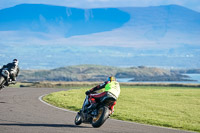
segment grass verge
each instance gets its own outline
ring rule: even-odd
[[[196,87],[177,87],[155,86],[121,86],[121,93],[119,98],[115,107],[115,112],[112,116],[112,118],[122,120],[148,124],[175,128],[200,132],[200,88]],[[59,107],[65,108],[76,111],[80,110],[85,96],[85,91],[86,91],[85,87],[79,87],[83,89],[75,89],[67,91],[63,91],[50,94],[44,97],[43,100],[49,103]]]

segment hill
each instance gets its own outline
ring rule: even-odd
[[[93,65],[79,65],[75,66],[70,66],[64,67],[48,70],[22,70],[18,78],[19,81],[104,81],[110,76],[114,76],[117,78],[132,78],[132,81],[182,81],[187,80],[186,77],[176,72],[172,72],[169,70],[150,67],[138,66],[140,67],[132,67],[124,68],[107,66]]]

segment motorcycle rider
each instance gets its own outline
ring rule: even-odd
[[[17,77],[19,73],[19,69],[18,65],[19,61],[17,59],[13,59],[13,62],[12,63],[8,63],[8,64],[3,66],[1,69],[2,72],[3,69],[7,69],[9,71],[10,75],[8,76],[11,78],[7,78],[7,81],[5,85],[7,85],[8,87],[9,83],[9,82],[16,83],[16,77]],[[12,79],[11,80],[11,81],[8,80]]]
[[[86,95],[89,95],[89,100],[91,104],[87,109],[88,112],[92,111],[96,106],[97,105],[96,101],[105,97],[111,96],[115,98],[116,99],[117,99],[120,93],[120,86],[118,82],[117,82],[115,77],[111,76],[112,77],[108,77],[108,80],[101,84],[85,92]],[[105,88],[105,91],[101,93],[93,94],[91,94],[92,92],[102,89]],[[116,104],[116,100],[113,105],[111,107],[111,115],[114,111],[114,105]]]

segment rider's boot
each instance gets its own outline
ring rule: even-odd
[[[98,103],[91,103],[91,104],[87,109],[88,114],[89,113],[94,109],[96,108],[97,104]]]
[[[16,84],[16,81],[11,81],[11,84]]]
[[[16,84],[16,77],[11,77],[10,80],[10,82],[8,83],[12,84]]]

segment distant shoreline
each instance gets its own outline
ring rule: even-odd
[[[108,76],[114,76],[118,79],[128,79],[128,81],[125,80],[121,82],[129,82],[127,81],[134,82],[183,82],[195,82],[200,81],[200,74],[198,74],[200,70],[200,69],[180,70],[174,70],[164,69],[152,67],[148,67],[142,66],[125,68],[97,65],[79,65],[75,66],[69,66],[48,70],[22,70],[19,75],[17,79],[20,81],[40,82],[45,81],[65,81],[69,82],[73,81],[82,82],[88,81],[86,82],[102,82],[106,80]],[[197,72],[197,79],[196,77],[194,78],[189,75],[192,71],[194,75],[194,73]]]
[[[15,87],[17,86],[20,87],[27,87],[46,88],[77,88],[84,87],[89,88],[97,85],[103,82],[80,82],[72,81],[74,82],[60,81],[44,81],[42,82],[18,82]],[[120,85],[123,86],[158,86],[175,87],[195,87],[200,88],[200,82],[199,84],[187,83],[161,83],[143,82],[131,82],[127,83],[125,82],[120,82]]]

